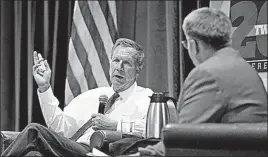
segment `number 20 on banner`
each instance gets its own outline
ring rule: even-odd
[[[232,43],[234,48],[238,49],[242,52],[242,56],[246,59],[254,60],[267,59],[267,1],[240,1],[231,6],[230,14],[230,18],[232,22],[233,26],[233,36]]]

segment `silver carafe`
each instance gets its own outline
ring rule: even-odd
[[[162,93],[155,93],[149,98],[151,98],[150,103],[147,114],[146,124],[145,137],[148,138],[161,138],[162,129],[165,125],[169,123],[170,117],[170,115],[167,103],[168,100],[173,100],[170,102],[175,103],[173,98],[167,97]]]

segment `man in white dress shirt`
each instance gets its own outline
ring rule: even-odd
[[[110,73],[110,79],[113,87],[101,87],[84,92],[75,98],[65,107],[63,111],[58,107],[59,102],[53,94],[50,84],[51,71],[47,61],[43,59],[41,55],[34,52],[34,58],[33,75],[38,86],[38,94],[42,112],[48,128],[38,124],[33,123],[28,125],[9,147],[3,152],[2,156],[7,156],[11,155],[22,156],[30,151],[35,150],[46,156],[67,156],[65,155],[84,156],[90,151],[89,145],[90,137],[95,130],[121,130],[121,115],[131,115],[131,117],[135,122],[134,132],[143,134],[145,129],[145,120],[150,100],[149,96],[154,92],[150,89],[137,86],[136,80],[144,64],[144,53],[141,46],[132,40],[122,38],[117,40],[111,52]],[[98,114],[99,100],[100,95],[106,95],[110,98],[114,93],[118,93],[119,97],[115,101],[109,110],[104,115],[99,113]],[[91,117],[93,126],[86,130],[81,137],[75,141],[70,139]]]

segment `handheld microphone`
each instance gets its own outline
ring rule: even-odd
[[[99,106],[98,113],[104,114],[105,106],[108,101],[108,96],[104,94],[102,94],[101,96],[100,94],[99,101]]]

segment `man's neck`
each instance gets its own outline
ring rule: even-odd
[[[135,81],[130,87],[123,91],[118,92],[121,98],[125,99],[125,100],[129,98],[129,97],[135,89],[137,87],[137,83]],[[115,91],[113,87],[112,85],[113,90]]]

